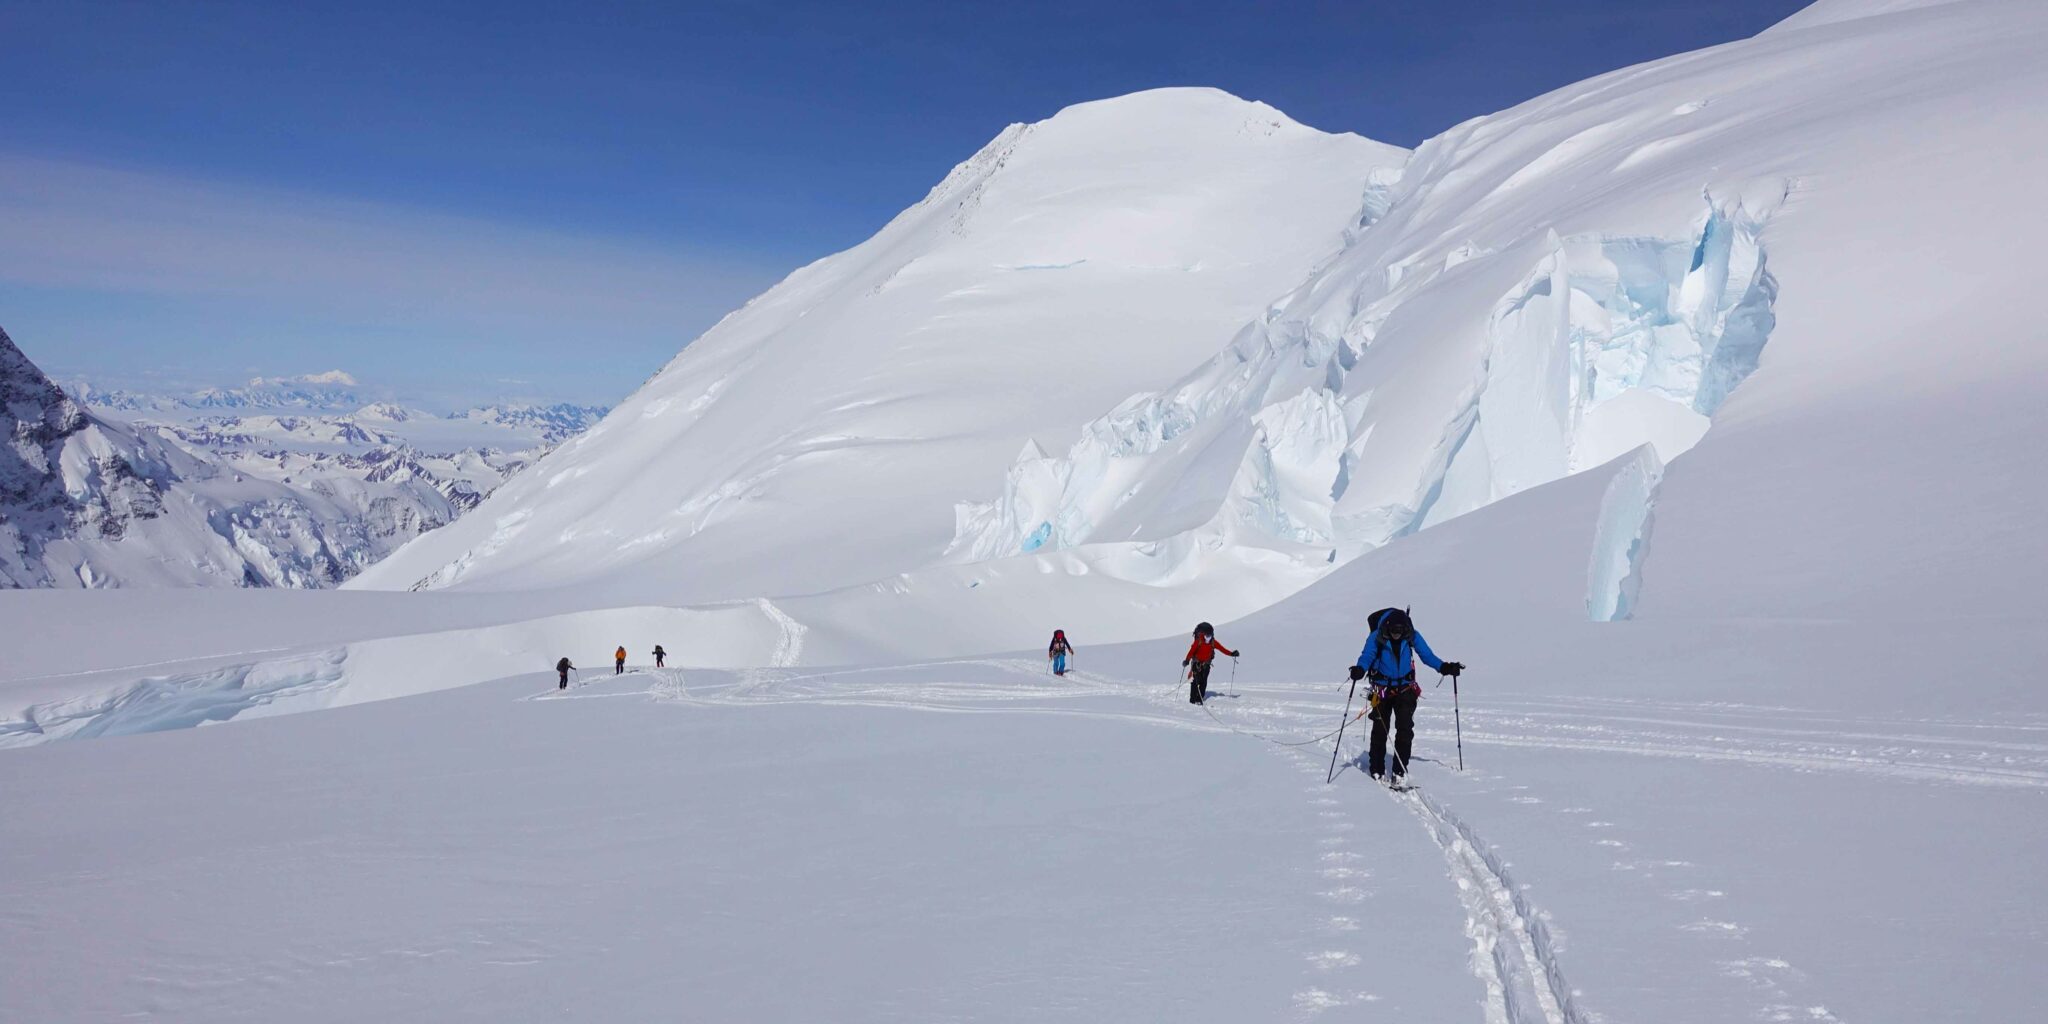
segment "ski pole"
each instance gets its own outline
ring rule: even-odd
[[[1454,694],[1454,727],[1456,735],[1458,770],[1463,772],[1461,713],[1459,708],[1458,693],[1459,676],[1454,673],[1451,677]]]
[[[1337,735],[1336,743],[1333,749],[1330,766],[1326,781],[1326,785],[1334,780],[1334,770],[1338,754],[1342,748],[1343,733],[1350,719],[1349,708],[1355,696],[1357,679],[1351,680],[1346,704]]]

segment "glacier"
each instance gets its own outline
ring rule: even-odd
[[[340,591],[0,592],[0,743],[8,841],[0,844],[0,947],[33,983],[0,987],[0,1018],[648,1018],[1656,1021],[2032,1020],[2042,1000],[2030,970],[2048,897],[2028,883],[2044,840],[2048,713],[2032,664],[2048,644],[2037,454],[2048,429],[2031,255],[2048,155],[2048,8],[2019,0],[1826,0],[1758,37],[1617,70],[1450,128],[1409,153],[1314,134],[1252,104],[1185,90],[1079,108],[1004,137],[867,246],[799,272],[681,353],[668,372],[466,516]],[[1390,794],[1364,778],[1356,729],[1337,733],[1368,610],[1401,604],[1463,678],[1421,677],[1415,794]],[[1242,653],[1197,708],[1177,672],[1197,619]],[[553,658],[605,666],[619,643],[631,660],[556,690]],[[1051,675],[1043,645],[1061,627],[1078,647],[1073,672]],[[1253,222],[1282,200],[1286,232]]]
[[[1000,499],[959,504],[950,556],[968,562],[1097,543],[1163,540],[1176,533],[1229,534],[1239,542],[1319,548],[1331,564],[1537,485],[1598,465],[1647,443],[1667,462],[1699,443],[1721,403],[1757,366],[1773,325],[1777,283],[1766,268],[1762,220],[1710,198],[1685,234],[1550,236],[1536,265],[1491,307],[1469,390],[1448,408],[1440,430],[1448,445],[1409,486],[1414,503],[1339,515],[1353,468],[1372,445],[1374,395],[1404,382],[1366,359],[1388,303],[1460,265],[1497,258],[1466,250],[1433,273],[1399,260],[1402,273],[1366,277],[1391,289],[1375,299],[1345,298],[1358,312],[1340,319],[1284,301],[1222,353],[1164,392],[1135,396],[1081,429],[1081,439],[1056,460],[1031,443],[1008,471]],[[1312,295],[1322,284],[1312,281],[1295,295]]]

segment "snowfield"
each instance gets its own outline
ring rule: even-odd
[[[335,593],[0,592],[0,924],[0,1020],[1386,1020],[1499,1024],[2031,1021],[2048,1015],[2034,972],[2048,927],[2048,711],[2034,667],[2048,647],[2039,449],[2048,428],[2031,243],[2048,229],[2048,6],[2019,0],[1825,0],[1756,38],[1617,71],[1455,127],[1410,153],[1298,126],[1271,109],[1208,90],[1167,90],[1084,105],[1004,133],[866,244],[800,270],[701,338],[601,423]],[[1471,666],[1454,691],[1425,669],[1412,793],[1368,781],[1348,681],[1372,609],[1406,605],[1436,652]],[[1206,618],[1241,652],[1195,707],[1178,677],[1189,626]],[[1075,671],[1055,678],[1040,652],[1055,627],[1079,646]],[[581,669],[566,691],[549,667],[565,654]]]

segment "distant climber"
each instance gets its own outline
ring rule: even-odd
[[[1348,669],[1352,681],[1370,679],[1369,706],[1359,717],[1370,714],[1372,722],[1368,769],[1375,780],[1386,774],[1387,735],[1391,723],[1395,734],[1392,780],[1398,786],[1404,778],[1411,758],[1414,714],[1422,691],[1416,680],[1413,658],[1417,655],[1431,668],[1447,676],[1458,676],[1464,667],[1458,662],[1440,660],[1415,628],[1407,611],[1390,608],[1371,613],[1367,623],[1372,630],[1356,663]]]
[[[1190,703],[1202,704],[1206,698],[1207,683],[1215,653],[1221,652],[1237,659],[1241,652],[1226,648],[1216,640],[1213,626],[1207,622],[1201,622],[1194,630],[1193,641],[1183,661],[1183,667],[1189,669]]]
[[[1063,630],[1056,628],[1048,649],[1048,657],[1052,664],[1053,673],[1057,676],[1063,676],[1067,670],[1068,657],[1074,651]]]
[[[652,654],[655,660],[655,667],[664,669],[666,653],[662,646],[658,644],[653,649]]]
[[[622,645],[617,648],[615,655],[615,675],[622,675],[624,671],[627,655],[626,647]]]
[[[556,667],[559,678],[558,689],[567,689],[569,674],[575,667],[565,655],[558,660]]]

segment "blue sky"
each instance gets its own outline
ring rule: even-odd
[[[210,383],[339,367],[416,399],[447,403],[506,396],[615,401],[705,327],[795,266],[862,240],[1008,123],[1040,119],[1071,103],[1165,85],[1209,85],[1273,104],[1304,123],[1411,146],[1448,126],[1609,69],[1751,35],[1803,5],[1795,0],[1639,0],[1291,3],[585,3],[0,3],[0,290],[0,323],[46,369],[128,383]]]

